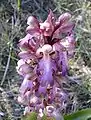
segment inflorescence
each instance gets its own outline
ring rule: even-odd
[[[25,106],[26,106],[25,109],[24,114],[30,113],[32,111],[36,111],[41,118],[45,113],[48,116],[58,116],[59,113],[66,107],[68,96],[67,92],[63,90],[62,86],[61,88],[62,75],[64,78],[67,74],[68,70],[68,61],[72,56],[73,58],[75,45],[74,33],[73,28],[74,30],[74,23],[69,19],[71,19],[71,15],[69,13],[65,13],[63,14],[56,20],[51,10],[47,18],[44,22],[40,21],[40,22],[35,18],[36,17],[30,16],[27,21],[28,26],[26,30],[27,35],[22,39],[21,38],[18,45],[21,51],[20,51],[19,55],[20,59],[17,66],[17,71],[24,79],[19,91],[20,93],[19,98],[18,96],[18,101]]]

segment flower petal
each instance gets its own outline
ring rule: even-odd
[[[57,25],[61,25],[60,26],[66,23],[70,20],[71,16],[71,14],[69,13],[65,13],[61,15],[60,15],[57,22]]]
[[[51,10],[50,11],[50,12],[47,18],[44,23],[40,23],[40,29],[41,29],[44,36],[51,36],[53,31],[54,31],[54,16]]]
[[[38,28],[39,27],[39,23],[37,19],[33,16],[29,16],[27,20],[27,24],[30,26],[34,26],[32,27]]]
[[[73,29],[75,24],[71,22],[68,22],[68,23],[64,25],[59,28],[60,33],[69,33],[67,32],[71,33]]]
[[[21,94],[25,94],[26,90],[31,89],[33,85],[31,80],[28,78],[30,76],[26,76],[24,79],[22,84],[19,90],[19,91]]]
[[[23,51],[18,54],[18,55],[21,59],[25,60],[32,59],[36,58],[34,54],[33,54],[29,51]]]

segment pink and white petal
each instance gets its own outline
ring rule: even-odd
[[[26,28],[26,32],[30,34],[31,35],[40,34],[40,29],[39,28],[35,28],[31,26],[29,26]]]
[[[19,90],[20,94],[22,94],[22,95],[26,93],[27,91],[25,90],[31,89],[33,85],[31,80],[29,79],[29,75],[26,75],[24,79],[22,84],[21,85],[20,89]]]
[[[60,15],[56,23],[56,26],[61,26],[69,21],[71,17],[71,14],[69,13],[65,13],[61,15]]]
[[[44,23],[40,23],[40,29],[42,32],[44,36],[51,36],[53,31],[54,31],[54,27],[55,23],[54,20],[54,16],[51,10],[50,11],[50,12],[47,18]]]
[[[48,16],[46,20],[46,21],[50,23],[50,24],[54,29],[55,22],[55,18],[53,13],[51,9],[50,10],[49,15]]]
[[[75,24],[71,22],[68,22],[68,23],[64,25],[59,28],[60,32],[60,34],[63,33],[68,33],[72,32],[73,28],[74,28]]]
[[[20,58],[25,60],[32,59],[36,58],[36,56],[29,51],[23,51],[18,54],[18,55]]]
[[[27,24],[36,28],[39,28],[39,23],[37,19],[33,16],[29,16],[27,20]]]

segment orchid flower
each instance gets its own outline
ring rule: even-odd
[[[34,111],[38,112],[39,116],[42,117],[44,113],[48,115],[46,116],[50,116],[55,117],[56,120],[60,120],[60,113],[66,106],[68,96],[67,92],[63,90],[64,89],[59,87],[61,87],[59,83],[61,80],[63,75],[64,78],[67,75],[68,71],[68,61],[74,54],[75,44],[74,33],[73,31],[74,27],[74,23],[70,20],[71,18],[71,14],[69,13],[65,13],[60,16],[59,17],[57,21],[52,11],[50,9],[50,12],[47,18],[43,23],[43,21],[39,22],[36,17],[30,16],[27,21],[28,26],[26,29],[26,36],[22,39],[20,40],[18,45],[20,49],[20,53],[19,54],[20,60],[19,60],[16,68],[18,73],[22,76],[23,76],[24,79],[19,91],[20,93],[18,100],[20,103],[26,106],[25,109],[24,114],[26,114],[32,111]],[[59,73],[59,78],[58,76]]]

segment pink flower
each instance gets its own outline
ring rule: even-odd
[[[16,68],[18,73],[23,76],[24,79],[19,91],[20,93],[18,100],[20,103],[26,106],[24,114],[28,113],[32,111],[35,111],[39,113],[39,116],[43,116],[43,113],[47,114],[47,115],[55,117],[55,118],[60,120],[60,110],[63,110],[66,106],[67,104],[68,94],[61,88],[59,83],[61,79],[61,76],[66,76],[68,72],[68,61],[74,54],[75,45],[75,41],[73,31],[74,27],[74,23],[70,21],[71,16],[69,13],[65,13],[61,15],[58,19],[55,18],[53,13],[50,9],[50,12],[47,18],[44,22],[39,22],[36,17],[30,16],[27,21],[28,26],[26,29],[26,34],[27,34],[24,38],[20,40],[18,45],[20,49],[20,53],[17,55],[21,58],[19,60]]]

